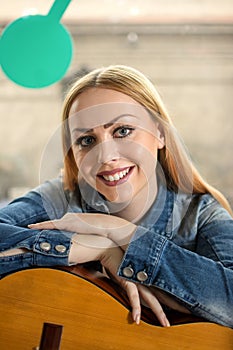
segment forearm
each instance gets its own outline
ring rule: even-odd
[[[137,226],[125,220],[115,216],[103,214],[85,213],[67,213],[60,219],[56,220],[52,220],[41,222],[35,224],[29,225],[30,228],[35,229],[43,230],[44,229],[50,230],[55,229],[62,230],[85,235],[95,235],[106,238],[114,242],[118,246],[123,248],[128,245],[137,227]]]
[[[95,235],[101,236],[107,238],[113,242],[118,246],[123,246],[127,245],[130,241],[137,227],[136,225],[128,221],[116,216],[112,215],[88,213],[74,214],[70,213],[65,215],[63,219],[56,222],[60,228],[64,229],[65,227],[70,230],[73,227],[74,232],[86,234]]]
[[[69,263],[72,264],[84,263],[86,262],[99,260],[101,261],[107,250],[110,249],[116,248],[116,244],[109,239],[105,237],[101,237],[96,235],[92,235],[74,234],[71,241],[71,247],[69,257]]]
[[[54,230],[33,230],[26,227],[16,226],[12,223],[3,223],[3,216],[2,215],[0,226],[0,276],[22,269],[37,266],[55,266],[68,265],[68,258],[70,247],[70,243],[72,234],[65,232]],[[7,220],[5,215],[4,221],[8,221]]]
[[[229,268],[225,267],[221,262],[214,261],[208,258],[182,248],[178,246],[166,238],[153,232],[141,230],[130,244],[119,269],[119,276],[124,277],[133,282],[140,282],[148,286],[153,286],[157,287],[178,302],[192,313],[212,321],[233,327],[232,315],[233,311],[233,271]],[[130,271],[131,276],[126,276],[128,271]],[[140,280],[143,275],[144,281]]]
[[[177,311],[188,314],[192,313],[188,310],[188,309],[175,300],[174,297],[163,291],[155,287],[150,287],[151,291],[156,297],[162,305],[165,305],[171,309]]]

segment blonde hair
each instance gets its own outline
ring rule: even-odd
[[[75,99],[84,91],[92,87],[111,89],[125,94],[129,96],[146,108],[150,113],[158,121],[162,128],[165,140],[165,147],[159,151],[158,159],[166,178],[166,182],[168,187],[176,192],[179,189],[190,194],[190,188],[193,193],[201,193],[199,194],[209,193],[232,215],[231,207],[225,197],[216,189],[208,184],[201,176],[190,160],[186,151],[180,139],[177,135],[176,130],[157,91],[148,78],[136,69],[122,65],[113,65],[108,67],[93,70],[89,73],[75,82],[68,92],[64,101],[63,112],[63,130],[62,134],[64,158],[64,187],[73,191],[77,183],[78,171],[71,147],[70,135],[67,121],[69,116],[70,110]]]

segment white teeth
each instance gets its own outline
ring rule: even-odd
[[[122,178],[129,172],[130,168],[127,169],[113,175],[103,175],[103,178],[107,181],[116,181]]]
[[[120,178],[121,177],[117,174],[116,174],[112,177],[114,177],[114,180],[119,180]]]

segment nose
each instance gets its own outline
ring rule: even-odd
[[[98,162],[103,164],[108,162],[117,160],[119,157],[119,153],[118,148],[116,142],[112,140],[111,141],[107,140],[106,141],[102,141],[98,146],[97,153],[98,151],[98,157],[97,155]]]

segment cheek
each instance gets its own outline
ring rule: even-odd
[[[152,138],[148,143],[144,142],[143,147],[141,146],[135,147],[134,151],[134,155],[133,155],[135,163],[138,165],[140,173],[146,178],[148,179],[155,174],[155,170],[157,165],[157,149],[156,144]]]
[[[159,142],[157,138],[151,134],[147,133],[146,134],[143,139],[143,143],[145,150],[146,148],[148,152],[151,153],[152,156],[157,157],[158,146]]]
[[[89,171],[90,166],[90,162],[87,161],[89,159],[86,156],[86,152],[81,151],[76,149],[73,149],[73,152],[76,164],[80,175],[82,175],[82,176]],[[86,159],[86,162],[85,160]]]
[[[72,147],[73,155],[77,166],[79,169],[80,164],[82,160],[82,156],[76,147]]]
[[[85,179],[89,182],[88,179],[95,177],[95,173],[96,174],[99,167],[98,162],[98,151],[97,153],[94,147],[93,149],[88,151],[84,150],[75,150],[73,151],[75,160],[78,170],[78,172],[79,176]]]
[[[121,153],[124,157],[132,160],[135,164],[142,165],[150,165],[154,166],[156,162],[157,158],[157,148],[154,139],[148,139],[148,141],[146,142],[135,141],[125,143],[123,147],[122,146],[122,151]]]

